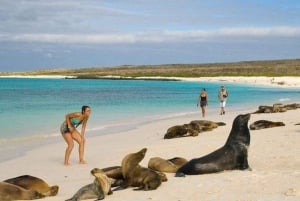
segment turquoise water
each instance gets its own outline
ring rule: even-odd
[[[127,129],[152,120],[158,117],[166,117],[182,115],[193,113],[199,113],[199,109],[196,106],[197,97],[201,88],[205,87],[209,96],[209,107],[218,109],[217,93],[221,83],[190,82],[176,81],[156,81],[134,80],[90,80],[68,79],[37,79],[15,78],[1,78],[0,81],[0,141],[18,138],[29,138],[54,137],[59,135],[59,127],[66,113],[80,111],[82,105],[90,105],[92,109],[92,113],[88,125],[88,130],[98,135],[105,134],[112,132],[117,129]],[[272,104],[276,102],[299,102],[300,98],[300,94],[299,89],[290,89],[267,87],[257,87],[246,85],[242,85],[225,83],[229,93],[229,97],[227,107],[234,109],[244,109],[256,107],[263,104]]]

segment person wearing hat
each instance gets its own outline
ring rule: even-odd
[[[220,102],[220,109],[221,107],[220,115],[224,115],[225,114],[225,110],[226,102],[228,96],[228,92],[223,85],[222,85],[220,89],[218,94],[218,98]]]

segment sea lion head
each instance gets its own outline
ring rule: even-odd
[[[104,194],[104,196],[109,194],[111,191],[111,184],[110,180],[104,172],[104,171],[98,168],[95,168],[91,170],[91,174],[96,177],[95,178],[95,179],[100,186],[100,187],[102,190]]]
[[[139,164],[144,158],[147,151],[147,148],[144,148],[139,151],[135,153],[132,153],[128,154],[123,158],[121,166],[122,174],[125,179],[127,174],[127,173],[137,166],[139,165]]]
[[[242,114],[244,115],[239,115],[235,118],[233,122],[231,131],[227,141],[226,144],[239,143],[239,144],[241,143],[247,145],[251,144],[250,143],[250,134],[248,126],[248,122],[250,118],[250,114]]]
[[[59,190],[59,186],[57,185],[52,186],[50,187],[50,191],[49,194],[50,192],[49,196],[56,196]]]

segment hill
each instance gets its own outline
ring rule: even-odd
[[[106,76],[127,77],[169,77],[204,77],[227,76],[265,76],[269,77],[286,76],[300,76],[300,59],[295,59],[293,60],[281,60],[259,61],[249,61],[226,63],[191,64],[176,64],[154,65],[128,65],[112,67],[97,67],[69,69],[58,69],[40,70],[28,72],[0,73],[0,75],[25,75],[29,76],[38,75],[54,75],[75,76],[79,78],[84,78],[88,79],[97,78],[102,78]]]

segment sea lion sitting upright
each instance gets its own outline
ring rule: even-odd
[[[156,172],[155,171],[148,168],[140,167],[139,162],[143,160],[145,156],[146,150],[148,149],[144,148],[138,152],[129,154],[127,155],[123,158],[121,167],[123,176],[124,177],[124,181],[116,190],[124,189],[130,186],[135,187],[139,187],[135,190],[153,190],[157,188],[161,185],[162,181],[161,176]]]
[[[17,177],[8,179],[3,182],[5,182],[13,184],[19,186],[28,190],[34,190],[46,196],[53,196],[57,195],[59,188],[57,185],[51,186],[50,186],[43,180],[39,178],[29,175],[24,175]]]
[[[248,126],[248,122],[250,118],[250,114],[246,114],[244,115],[239,115],[234,119],[231,131],[227,140],[224,146],[209,154],[205,156],[198,158],[193,159],[188,162],[178,169],[175,176],[180,177],[184,176],[185,174],[192,175],[211,173],[220,172],[220,171],[237,169],[241,170],[250,169],[248,162],[248,148],[250,144],[250,134]]]
[[[45,196],[38,192],[33,190],[28,190],[16,185],[5,182],[0,182],[0,200],[3,201],[22,200],[30,200],[39,199],[45,197]]]

